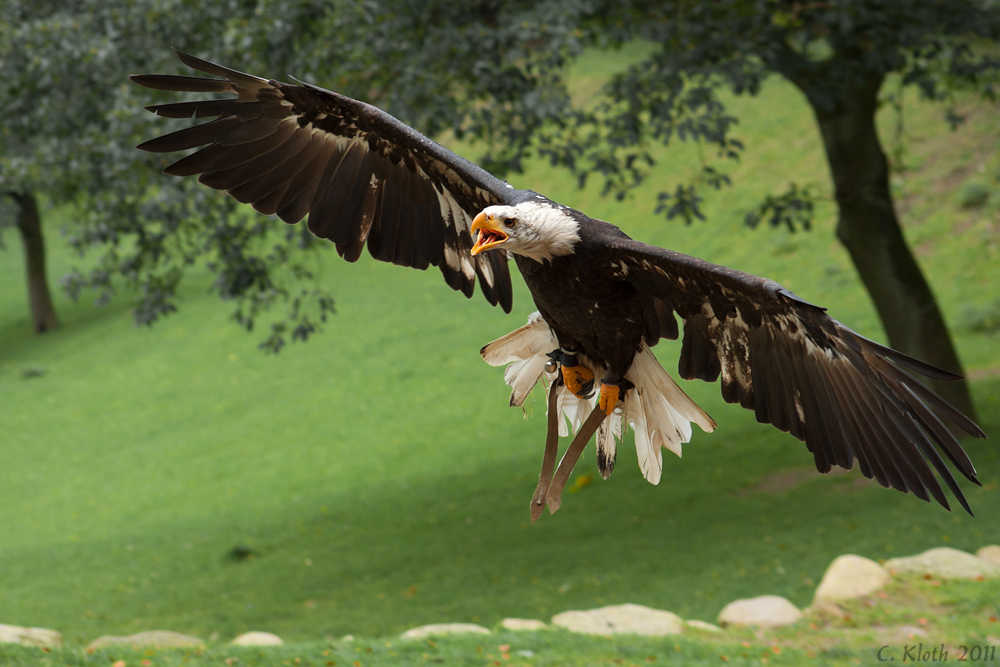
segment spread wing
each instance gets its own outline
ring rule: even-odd
[[[610,256],[618,274],[638,287],[654,316],[647,323],[647,338],[678,337],[674,311],[684,322],[679,374],[686,379],[721,380],[723,399],[754,411],[759,422],[771,424],[805,442],[820,472],[828,472],[833,464],[850,470],[856,458],[862,473],[882,484],[950,507],[932,467],[967,511],[972,511],[942,456],[942,452],[966,478],[978,484],[973,464],[941,417],[976,437],[986,437],[977,425],[906,371],[911,371],[939,380],[957,380],[961,378],[869,340],[829,317],[823,309],[804,301],[775,282],[636,241],[618,238],[609,241]]]
[[[147,141],[138,148],[153,152],[173,152],[205,146],[165,168],[165,173],[180,176],[199,175],[199,181],[293,225],[308,215],[308,228],[314,235],[331,240],[343,258],[355,262],[366,244],[373,258],[420,269],[438,265],[448,285],[471,297],[477,277],[486,300],[510,312],[512,295],[508,266],[502,253],[469,254],[473,243],[469,230],[473,217],[488,205],[511,203],[516,191],[481,168],[438,145],[390,115],[369,105],[308,84],[292,85],[241,73],[177,51],[178,58],[189,67],[220,78],[206,78],[164,75],[132,75],[131,80],[140,85],[161,90],[204,93],[234,93],[236,97],[165,104],[147,107],[150,112],[172,118],[211,118],[215,119]]]

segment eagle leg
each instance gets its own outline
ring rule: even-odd
[[[593,395],[594,381],[594,375],[590,368],[580,363],[577,356],[577,350],[562,348],[562,363],[561,367],[563,379],[567,387],[572,393],[581,398],[589,398]]]
[[[607,415],[611,415],[614,410],[620,401],[624,400],[626,392],[635,385],[623,379],[619,382],[608,382],[606,377],[601,383],[598,405]]]
[[[545,448],[542,465],[537,486],[532,498],[530,508],[532,524],[534,524],[541,515],[545,506],[545,500],[551,483],[556,461],[558,447],[559,413],[557,402],[558,390],[562,383],[560,375],[556,375],[555,379],[551,384],[548,396],[548,421]]]
[[[600,395],[598,403],[598,407],[603,410],[606,415],[610,415],[614,410],[619,401],[619,397],[621,393],[619,385],[602,383],[600,389]]]
[[[606,413],[596,404],[591,413],[564,454],[546,495],[546,505],[552,515],[561,507],[561,496],[566,483],[585,446],[598,429],[600,425],[607,417]]]

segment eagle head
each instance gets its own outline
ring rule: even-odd
[[[500,205],[489,206],[476,216],[470,230],[475,240],[471,255],[496,248],[501,248],[511,253],[529,257],[540,262],[573,252],[573,247],[580,239],[578,222],[567,213],[568,209],[547,203],[525,202],[514,206]]]

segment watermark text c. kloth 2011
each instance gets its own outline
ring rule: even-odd
[[[920,642],[912,644],[906,644],[899,646],[884,645],[877,650],[876,657],[879,662],[922,663],[952,662],[997,663],[997,645],[957,645],[946,647],[944,643],[936,644]]]

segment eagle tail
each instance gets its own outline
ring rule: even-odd
[[[547,358],[540,355],[534,355],[524,360],[511,363],[504,371],[505,382],[512,388],[510,407],[522,407],[526,398],[537,382],[544,369]]]
[[[608,418],[603,421],[598,429],[596,437],[597,459],[598,469],[604,480],[609,478],[615,466],[617,450],[617,440],[621,440],[624,435],[624,425],[621,409],[616,409]]]
[[[661,478],[662,464],[661,448],[666,448],[680,456],[682,444],[690,441],[693,423],[710,433],[717,424],[683,391],[663,368],[648,346],[644,342],[625,378],[635,386],[625,394],[624,403],[602,423],[597,433],[597,459],[599,471],[605,479],[610,475],[615,465],[618,441],[622,439],[628,424],[634,430],[637,455],[641,472],[650,483],[657,484]],[[539,313],[529,315],[527,324],[481,348],[481,357],[492,366],[505,366],[505,381],[512,389],[510,406],[522,407],[527,396],[541,378],[550,386],[557,378],[556,374],[546,372],[545,366],[551,352],[559,347],[557,339]],[[577,434],[598,398],[582,399],[562,387],[557,394],[556,410],[559,414],[559,436],[564,437]],[[588,366],[597,378],[603,376],[605,369],[581,354],[581,362]]]
[[[666,448],[681,457],[683,444],[691,440],[693,422],[708,433],[716,429],[716,422],[685,393],[665,370],[646,343],[641,347],[625,377],[635,387],[624,396],[624,418],[635,432],[635,444],[640,468],[645,478],[652,484],[659,484],[662,468],[661,448]]]
[[[548,352],[558,347],[555,337],[539,313],[535,312],[530,315],[527,324],[483,347],[480,352],[483,359],[491,366],[502,366],[507,364],[504,375],[505,381],[512,389],[510,403],[511,407],[522,407],[524,401],[543,373]]]

